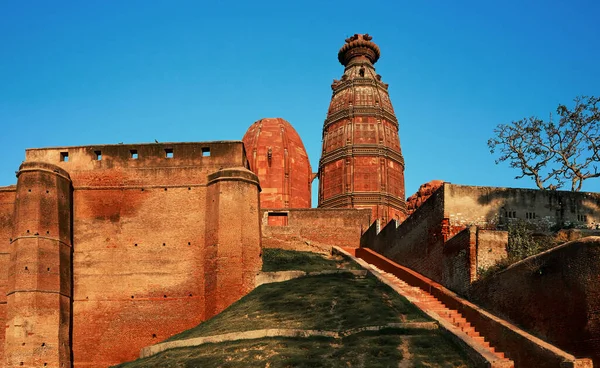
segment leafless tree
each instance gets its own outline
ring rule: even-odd
[[[556,110],[557,122],[551,117],[547,122],[535,117],[527,118],[507,124],[500,124],[494,130],[495,136],[487,141],[492,155],[497,151],[501,155],[496,160],[497,164],[508,160],[510,167],[518,169],[522,172],[515,178],[531,177],[540,189],[557,189],[570,182],[572,191],[580,191],[584,180],[600,176],[598,165],[600,161],[600,98],[594,97],[581,96],[574,99],[575,106],[571,109],[565,105],[559,105]]]

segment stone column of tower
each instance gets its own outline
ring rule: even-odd
[[[380,219],[385,223],[393,219],[401,221],[406,217],[406,210],[404,176],[404,160],[401,152],[398,131],[398,123],[388,93],[388,85],[382,82],[373,65],[380,57],[379,47],[371,41],[372,37],[367,34],[356,34],[346,40],[345,44],[338,53],[338,59],[345,68],[341,80],[334,80],[332,87],[333,93],[327,117],[324,123],[322,155],[319,164],[319,207],[326,208],[352,207],[357,208],[371,208],[373,219]]]

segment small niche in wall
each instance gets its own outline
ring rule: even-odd
[[[268,215],[268,220],[267,222],[268,226],[287,226],[288,224],[288,213],[286,212],[269,212]]]
[[[69,156],[68,152],[60,152],[60,161],[63,162],[68,162],[69,160]]]
[[[210,148],[208,147],[203,147],[202,150],[202,156],[205,157],[210,157],[211,155]]]
[[[102,155],[101,151],[98,150],[94,151],[95,157],[95,158],[97,161],[101,161],[102,159]]]
[[[130,158],[133,159],[138,159],[139,155],[138,157],[138,151],[134,149],[133,149],[131,150],[130,151]]]
[[[536,219],[536,213],[534,212],[526,212],[526,219]]]
[[[168,158],[173,158],[174,156],[173,149],[171,148],[166,148],[165,151],[165,157]]]

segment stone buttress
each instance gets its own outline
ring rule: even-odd
[[[57,166],[48,163],[26,162],[19,167],[13,232],[10,251],[10,261],[8,270],[7,315],[5,349],[5,367],[71,367],[71,352],[70,329],[72,297],[72,234],[71,230],[72,216],[72,184],[68,173]]]

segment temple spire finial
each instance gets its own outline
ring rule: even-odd
[[[352,59],[359,58],[365,59],[369,61],[373,64],[376,63],[380,56],[380,49],[375,43],[371,42],[372,38],[369,34],[354,34],[354,35],[346,39],[346,42],[338,52],[338,59],[342,65],[347,66]]]

